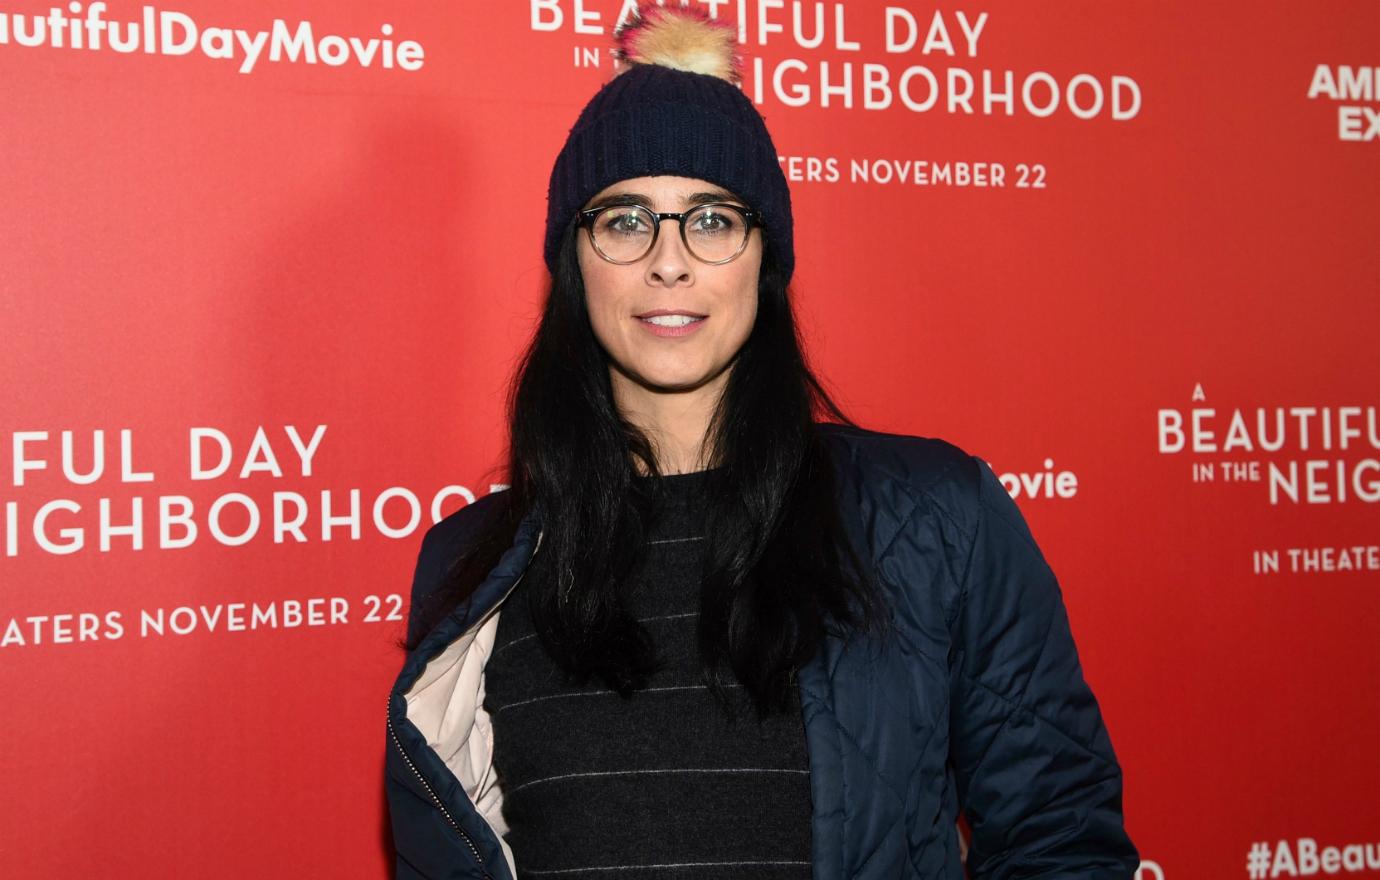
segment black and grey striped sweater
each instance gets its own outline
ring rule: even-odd
[[[741,709],[731,723],[700,682],[695,630],[703,537],[699,497],[707,472],[661,477],[666,505],[650,530],[643,559],[633,573],[632,611],[649,631],[665,664],[645,688],[626,700],[599,684],[569,686],[534,634],[521,582],[502,606],[494,652],[487,662],[484,707],[493,721],[495,763],[504,794],[504,819],[520,878],[724,878],[728,880],[807,880],[810,876],[810,771],[799,710],[757,722],[740,687],[733,687]]]

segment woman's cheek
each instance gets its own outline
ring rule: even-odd
[[[599,303],[591,310],[593,327],[596,336],[605,349],[611,353],[615,352],[620,345],[619,331],[610,309],[603,303]]]

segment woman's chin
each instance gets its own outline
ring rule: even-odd
[[[679,376],[658,377],[645,379],[641,384],[646,390],[656,393],[665,393],[669,394],[690,392],[704,386],[710,378],[707,374],[696,374],[692,376],[677,375]]]
[[[648,393],[669,394],[692,392],[701,388],[712,381],[718,373],[716,371],[704,370],[676,369],[672,370],[653,370],[639,371],[625,377]]]

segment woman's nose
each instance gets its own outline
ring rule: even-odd
[[[659,222],[663,224],[670,223],[670,227],[662,226],[649,258],[647,272],[648,282],[653,284],[670,285],[692,280],[691,263],[693,259],[686,249],[680,235],[679,223],[673,218],[667,218]]]

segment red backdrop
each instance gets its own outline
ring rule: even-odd
[[[607,49],[616,0],[467,3],[185,1],[173,7],[16,0],[0,16],[0,536],[1,858],[6,876],[386,876],[382,722],[412,566],[425,524],[501,483],[503,388],[537,315],[546,275],[539,251],[549,167],[581,105],[613,71]],[[1083,660],[1124,767],[1127,826],[1145,858],[1141,880],[1380,873],[1376,679],[1380,564],[1376,205],[1380,203],[1380,18],[1370,0],[1320,4],[807,2],[731,1],[717,8],[741,26],[749,93],[765,115],[792,181],[798,261],[794,290],[814,362],[857,420],[873,428],[944,437],[987,459],[1005,478],[1060,578]]]

